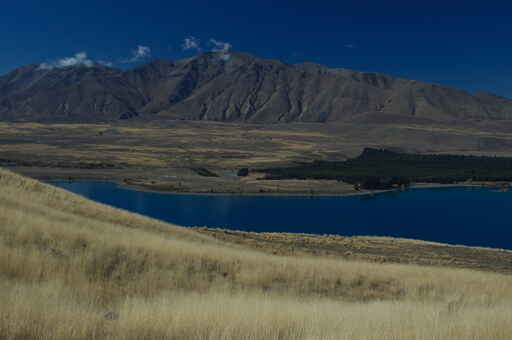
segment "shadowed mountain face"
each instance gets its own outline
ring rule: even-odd
[[[371,117],[390,114],[439,121],[468,120],[499,120],[512,118],[512,100],[485,93],[473,94],[439,85],[392,77],[383,74],[360,72],[342,69],[332,69],[316,64],[308,63],[289,65],[276,60],[267,60],[232,51],[229,55],[220,53],[206,53],[192,58],[173,61],[157,61],[131,70],[123,71],[97,65],[92,67],[78,66],[62,68],[44,69],[33,65],[20,68],[0,78],[0,121],[58,121],[99,122],[130,118],[141,115],[147,118],[163,118],[191,120],[239,121],[270,123],[299,121],[306,122],[352,121],[371,113]]]

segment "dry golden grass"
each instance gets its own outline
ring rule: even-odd
[[[512,331],[512,277],[498,274],[443,268],[357,262],[335,259],[270,255],[223,242],[188,229],[171,225],[92,202],[59,189],[0,170],[0,339],[322,339],[509,339]]]
[[[57,159],[64,162],[73,162],[82,159],[114,163],[143,168],[138,175],[145,176],[147,167],[166,169],[170,167],[210,167],[218,169],[237,169],[242,167],[263,168],[300,161],[311,161],[315,159],[341,160],[359,155],[366,146],[379,148],[398,147],[414,152],[495,155],[510,156],[511,128],[506,126],[500,128],[475,125],[462,126],[458,124],[414,124],[410,123],[364,124],[341,123],[325,124],[245,124],[212,122],[162,121],[152,122],[129,121],[112,124],[50,124],[28,123],[0,123],[0,158],[19,160],[39,160],[51,163]]]
[[[512,254],[510,250],[450,245],[440,243],[401,238],[366,236],[319,235],[284,233],[260,233],[228,230],[217,228],[195,227],[196,231],[223,241],[272,254],[292,256],[303,256],[307,255],[316,257],[344,259],[378,263],[393,263],[438,266],[479,270],[505,274],[512,274]]]

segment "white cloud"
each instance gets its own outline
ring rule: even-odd
[[[211,47],[211,51],[218,53],[218,57],[222,60],[227,61],[232,57],[228,52],[232,49],[232,44],[212,38],[209,40],[209,44]],[[193,50],[199,53],[203,51],[200,40],[193,36],[189,36],[183,40],[182,49],[185,51]]]
[[[182,47],[184,51],[191,50],[195,50],[198,52],[200,52],[202,50],[200,46],[200,40],[192,36],[188,36],[190,37],[185,38],[183,42]]]
[[[211,38],[213,39],[210,39],[210,44],[213,46],[212,51],[215,52],[228,52],[232,47],[231,43],[216,40],[216,39]]]
[[[355,44],[345,44],[344,47],[349,49],[353,49],[357,47],[356,46]]]
[[[227,53],[231,50],[232,46],[230,43],[221,41],[211,38],[209,42],[212,46],[212,52],[214,52],[218,53],[219,58],[224,61],[229,61],[231,57],[231,54]]]
[[[78,52],[74,56],[70,57],[66,57],[50,63],[44,63],[40,64],[39,68],[45,70],[49,70],[55,68],[62,68],[76,66],[92,67],[98,63],[88,58],[87,52]]]
[[[136,49],[132,50],[132,57],[128,59],[122,60],[123,63],[134,63],[147,58],[151,57],[151,48],[147,46],[138,45]]]

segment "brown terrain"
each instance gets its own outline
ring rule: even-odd
[[[227,54],[207,53],[186,59],[171,61],[162,60],[125,71],[99,65],[49,68],[36,65],[21,67],[0,78],[0,121],[77,122],[104,122],[137,117],[145,119],[165,118],[189,120],[201,120],[269,123],[284,122],[323,122],[365,120],[376,122],[389,114],[444,122],[456,120],[506,120],[512,118],[512,100],[487,93],[470,93],[436,84],[394,77],[382,74],[330,68],[312,63],[287,64],[277,60],[268,60],[237,52]]]
[[[43,179],[66,178],[87,178],[117,180],[135,187],[158,191],[193,192],[344,194],[353,192],[352,186],[336,181],[265,181],[255,174],[243,179],[235,176],[240,168],[258,169],[315,160],[342,160],[359,155],[365,147],[381,148],[416,153],[445,153],[512,156],[512,100],[488,94],[473,94],[439,85],[392,77],[381,74],[329,68],[312,63],[292,64],[258,58],[237,51],[228,54],[206,53],[187,59],[172,61],[157,61],[126,71],[109,68],[101,65],[47,68],[36,65],[22,67],[0,78],[0,165],[23,174]]]
[[[26,175],[42,179],[104,179],[121,181],[139,188],[162,191],[217,193],[221,192],[244,193],[277,193],[336,194],[353,192],[353,187],[344,183],[334,181],[262,180],[256,174],[243,178],[235,176],[240,168],[260,169],[271,166],[284,166],[299,161],[311,161],[315,159],[342,160],[359,155],[365,147],[385,148],[420,153],[445,153],[512,156],[512,123],[487,121],[479,122],[426,123],[414,118],[386,116],[387,120],[383,120],[378,123],[360,122],[261,124],[179,121],[160,120],[151,122],[129,121],[99,124],[0,123],[0,165]],[[198,169],[205,169],[219,177],[202,176]]]

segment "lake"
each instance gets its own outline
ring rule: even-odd
[[[457,187],[437,189],[412,189],[373,195],[341,197],[331,196],[256,196],[220,195],[164,194],[127,189],[113,182],[85,181],[55,181],[49,183],[99,202],[183,226],[203,226],[262,232],[277,232],[379,236],[411,238],[446,243],[512,249],[512,232],[511,223],[512,193],[499,193],[496,189],[484,188]]]

